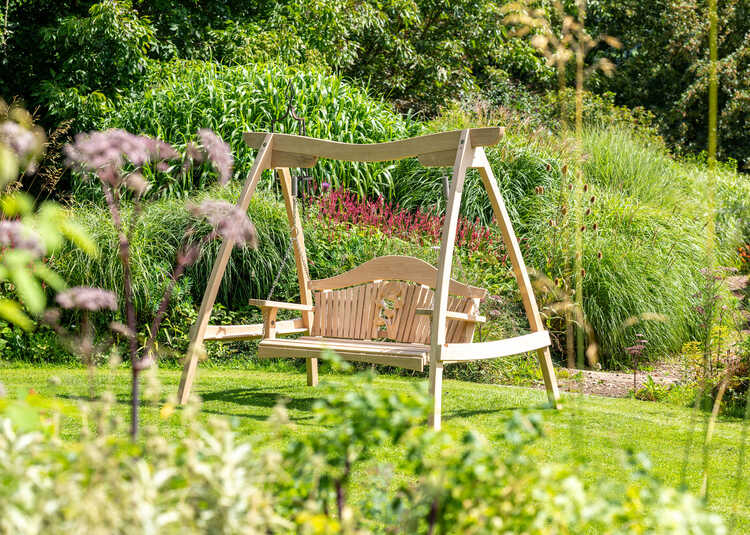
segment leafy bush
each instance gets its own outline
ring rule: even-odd
[[[320,0],[314,1],[292,0],[279,6],[268,22],[273,28],[289,28],[290,33],[300,36],[307,49],[317,51],[331,68],[367,84],[379,95],[385,95],[403,109],[415,109],[433,114],[443,105],[480,86],[511,78],[544,87],[551,80],[552,70],[525,40],[512,37],[499,22],[503,18],[498,3],[490,1],[448,0],[435,1],[417,0],[397,0],[393,2]]]
[[[181,150],[192,139],[197,128],[211,128],[231,145],[236,164],[236,176],[245,177],[252,164],[253,156],[241,136],[246,131],[269,131],[272,122],[285,114],[289,95],[287,88],[290,82],[296,95],[296,110],[308,120],[307,131],[310,136],[355,143],[379,142],[408,137],[415,130],[415,124],[395,113],[385,102],[370,98],[365,91],[348,84],[339,77],[315,71],[301,70],[269,64],[228,67],[205,62],[176,61],[153,68],[147,77],[144,91],[108,104],[106,108],[89,114],[83,112],[78,117],[80,128],[95,129],[121,128],[131,132],[147,134],[166,141]],[[348,187],[360,193],[393,195],[392,165],[387,163],[373,165],[324,160],[313,170],[318,181]],[[164,193],[176,195],[205,188],[209,180],[207,176],[199,173],[184,173],[180,179],[167,181],[166,176],[148,177],[155,187],[162,187]],[[296,124],[290,116],[283,123],[276,126],[276,131],[297,133]],[[74,188],[77,198],[94,196],[77,182]],[[265,182],[260,189],[272,187],[270,182]]]
[[[629,455],[624,477],[587,484],[579,478],[580,466],[555,464],[538,460],[533,444],[544,428],[538,415],[512,414],[500,436],[512,446],[508,456],[500,456],[479,433],[468,431],[457,437],[428,431],[423,424],[430,406],[426,392],[380,392],[368,381],[343,384],[324,400],[313,405],[313,422],[321,432],[302,434],[288,433],[284,407],[278,407],[273,416],[282,448],[239,436],[225,420],[213,418],[208,425],[199,423],[194,404],[176,413],[171,402],[160,407],[161,418],[182,418],[181,435],[165,438],[155,426],[147,428],[138,444],[124,439],[120,422],[110,416],[111,398],[77,408],[32,394],[19,401],[0,400],[0,523],[2,533],[140,532],[179,533],[376,533],[398,531],[421,533],[507,532],[537,534],[562,532],[581,533],[725,534],[726,530],[719,516],[706,512],[703,503],[689,494],[666,487],[650,474],[648,460],[642,455]],[[352,498],[352,474],[366,463],[376,463],[380,477],[365,487],[358,501]],[[84,422],[79,440],[64,443],[57,436],[60,420],[94,422],[95,433]],[[405,454],[397,466],[387,466],[373,457],[373,446],[403,447]],[[151,384],[151,397],[158,401],[158,388]]]
[[[619,51],[610,49],[601,53],[610,57],[618,65],[611,80],[603,77],[594,83],[598,91],[605,89],[616,92],[618,102],[630,106],[641,106],[655,112],[667,140],[681,148],[698,152],[705,150],[707,145],[708,82],[709,76],[709,19],[706,3],[697,0],[652,2],[622,2],[618,0],[591,2],[587,18],[592,34],[605,33],[618,37],[623,45]],[[729,0],[718,4],[720,27],[718,34],[718,55],[719,157],[731,158],[743,168],[747,165],[750,126],[748,84],[750,80],[750,43],[747,36],[750,29],[750,10],[744,0]]]
[[[96,102],[102,102],[104,97],[112,97],[137,85],[147,68],[147,52],[155,43],[154,31],[147,18],[137,16],[129,0],[108,0],[91,6],[88,17],[69,16],[59,21],[57,25],[44,29],[42,33],[42,47],[51,51],[54,67],[51,78],[46,80],[36,89],[38,97],[52,116],[59,120],[74,116],[77,108]]]

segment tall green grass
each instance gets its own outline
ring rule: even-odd
[[[238,187],[220,188],[215,187],[190,199],[165,198],[147,204],[132,233],[131,251],[136,309],[141,312],[153,312],[160,297],[186,230],[196,224],[185,209],[186,202],[197,202],[206,197],[236,200]],[[286,215],[283,205],[261,192],[250,203],[249,214],[255,224],[259,239],[259,249],[235,247],[219,292],[218,301],[228,307],[242,307],[252,297],[265,297],[278,270],[289,238]],[[73,215],[100,247],[101,253],[98,258],[92,258],[71,247],[62,250],[52,260],[52,265],[72,284],[99,286],[117,291],[121,288],[122,272],[118,256],[116,236],[107,208],[96,203],[84,202],[72,207]],[[178,290],[178,296],[199,303],[220,244],[216,241],[205,248],[197,263],[189,268]],[[296,291],[296,277],[292,269],[283,271],[279,284],[280,291],[287,297]],[[209,227],[198,223],[196,238],[208,232]]]
[[[193,61],[177,61],[166,64],[155,64],[148,76],[146,89],[114,101],[108,109],[83,121],[96,129],[119,128],[160,138],[181,148],[194,139],[198,128],[209,128],[220,134],[231,146],[236,162],[235,176],[241,179],[248,173],[255,156],[242,139],[242,133],[249,131],[269,131],[273,121],[279,119],[286,113],[288,94],[287,87],[290,82],[296,95],[294,101],[297,112],[307,120],[307,132],[310,136],[352,143],[382,142],[407,137],[416,131],[417,124],[393,111],[385,101],[371,98],[365,89],[351,85],[336,75],[269,64],[259,64],[228,67],[209,62]],[[387,163],[371,165],[324,160],[315,167],[314,173],[318,180],[348,187],[364,195],[376,193],[391,197],[394,193],[392,164]],[[167,196],[182,195],[196,189],[204,189],[209,182],[209,177],[197,171],[168,181],[165,176],[151,177]],[[297,133],[296,123],[289,117],[275,127],[277,132]],[[77,191],[77,197],[97,198],[95,192],[84,186]],[[267,181],[260,188],[273,188],[273,182]]]

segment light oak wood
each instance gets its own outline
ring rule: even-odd
[[[429,167],[449,167],[454,164],[456,156],[456,147],[453,150],[443,151],[419,155],[418,158],[419,162],[424,166]],[[468,168],[477,168],[484,164],[481,158],[475,153],[471,160],[467,165]],[[501,128],[501,138],[504,134],[504,129]]]
[[[196,371],[200,345],[202,345],[212,310],[234,243],[230,240],[224,240],[220,248],[209,278],[196,321],[190,332],[190,342],[178,391],[178,402],[184,404],[188,399]],[[263,171],[269,168],[272,153],[273,139],[273,134],[267,134],[258,144],[259,150],[239,197],[237,206],[244,211],[248,209],[250,200],[262,175]]]
[[[353,286],[378,280],[405,280],[435,288],[438,271],[434,266],[420,259],[412,257],[391,255],[389,256],[377,257],[358,266],[351,270],[330,278],[313,280],[309,283],[312,290],[337,289]],[[449,294],[475,298],[484,298],[487,293],[486,289],[472,286],[450,279]]]
[[[486,317],[479,315],[472,315],[471,313],[457,312],[450,310],[446,310],[446,319],[459,320],[465,322],[482,323],[486,323]],[[416,314],[430,316],[433,314],[433,309],[417,308],[415,311]]]
[[[496,220],[500,228],[505,247],[510,258],[516,280],[519,286],[523,304],[532,331],[535,332],[544,330],[544,325],[541,318],[528,274],[518,241],[513,230],[512,224],[490,165],[483,151],[480,147],[477,151],[482,161],[479,172],[483,184],[490,198]],[[537,349],[537,356],[542,372],[549,401],[555,408],[559,408],[559,392],[549,348]]]
[[[430,153],[456,150],[463,131],[450,131],[385,143],[369,144],[352,144],[288,134],[275,134],[274,151],[346,161],[370,162],[398,160]],[[471,139],[474,147],[496,145],[503,135],[504,129],[497,127],[471,129],[472,134]],[[253,148],[260,147],[267,134],[262,132],[249,132],[242,135],[246,144]]]
[[[235,341],[263,338],[263,322],[258,324],[242,325],[208,325],[205,331],[204,337],[204,341]],[[307,333],[308,329],[304,326],[302,318],[294,318],[296,319],[276,321],[276,335],[295,334]]]
[[[276,336],[276,318],[278,309],[274,307],[265,307],[262,309],[263,321],[264,339],[274,339]]]
[[[271,165],[272,168],[311,168],[317,163],[318,159],[316,156],[274,150]]]
[[[280,302],[267,300],[255,299],[250,299],[248,304],[262,308],[270,308],[303,311],[313,311],[315,305],[308,304]]]
[[[327,350],[333,351],[346,360],[393,366],[419,371],[423,371],[429,352],[429,347],[425,345],[409,344],[397,344],[386,342],[306,337],[302,337],[298,339],[266,339],[260,342],[258,349],[258,358],[318,358]]]
[[[429,343],[429,323],[425,320],[424,329],[419,323],[419,316],[432,314],[431,306],[434,292],[426,286],[405,281],[390,281],[384,280],[337,290],[315,290],[314,322],[311,335],[333,338],[366,340],[376,338],[384,338],[401,342]],[[486,318],[477,314],[474,308],[479,299],[450,295],[447,315],[448,319],[447,342],[469,342],[473,333],[472,328],[467,328],[466,323],[486,322]],[[266,301],[252,300],[254,304],[262,305]],[[302,305],[290,305],[290,308],[304,309]]]
[[[551,345],[548,331],[538,331],[536,332],[507,339],[485,342],[461,343],[448,343],[443,352],[443,363],[463,362],[475,360],[496,358],[525,353],[546,348]]]
[[[300,303],[308,306],[313,304],[303,229],[295,199],[292,194],[292,177],[288,168],[281,168],[276,170],[280,181],[290,229],[300,292]],[[318,364],[317,359],[311,358],[306,361],[307,380],[308,386],[317,386]],[[313,313],[309,310],[301,312],[305,326],[310,329],[313,322]],[[274,153],[277,148],[274,141]],[[278,146],[278,150],[284,150]]]
[[[430,392],[433,398],[433,404],[430,416],[430,424],[436,431],[441,428],[442,354],[446,340],[446,316],[451,278],[452,258],[454,250],[459,212],[467,166],[472,160],[474,151],[471,147],[470,130],[462,131],[455,160],[450,187],[448,203],[442,231],[440,254],[438,261],[438,271],[433,310],[431,326],[430,361]]]

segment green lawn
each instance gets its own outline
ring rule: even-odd
[[[539,458],[551,461],[563,461],[579,454],[584,461],[582,477],[591,480],[603,477],[617,478],[623,469],[624,449],[630,448],[647,453],[653,461],[656,474],[670,485],[680,485],[687,443],[693,431],[693,440],[686,471],[686,483],[692,491],[699,489],[702,476],[704,415],[695,416],[690,410],[657,403],[586,396],[565,396],[562,411],[540,409],[545,400],[544,391],[446,380],[443,415],[445,432],[457,434],[467,428],[473,428],[492,438],[495,431],[503,428],[504,422],[515,410],[543,412],[547,434],[535,447]],[[313,401],[335,385],[340,376],[322,375],[321,386],[315,389],[306,387],[304,373],[234,370],[210,368],[199,370],[195,390],[204,398],[200,418],[220,415],[232,418],[243,432],[269,437],[271,429],[265,420],[279,399],[286,398],[290,418],[299,434],[315,432],[310,413]],[[742,437],[742,421],[726,419],[718,423],[710,453],[709,464],[710,485],[709,504],[711,509],[736,520],[735,533],[750,533],[750,498],[748,491],[749,468],[745,470],[743,491],[737,494],[736,476]],[[32,388],[43,395],[57,395],[74,401],[88,394],[87,374],[84,369],[21,367],[0,367],[0,378],[11,396]],[[123,417],[128,413],[129,371],[102,369],[97,372],[97,389],[114,391]],[[164,434],[174,434],[177,418],[160,420],[157,406],[144,406],[142,422],[159,426]],[[386,390],[404,389],[420,379],[382,376],[375,380],[376,387]],[[177,370],[160,370],[158,374],[163,387],[163,401],[176,392],[179,376]],[[375,462],[393,460],[400,452],[392,447],[377,451]],[[63,435],[74,436],[76,423],[70,421],[63,426]],[[508,449],[502,441],[494,440],[499,455]],[[48,381],[51,376],[59,377],[60,384],[55,386]],[[366,470],[359,470],[360,483],[366,476]]]

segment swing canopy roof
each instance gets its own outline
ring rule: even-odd
[[[347,161],[368,162],[387,161],[415,157],[425,166],[448,166],[453,165],[464,130],[455,130],[385,143],[367,144],[344,143],[303,136],[287,134],[273,134],[272,160],[271,167],[299,167],[308,168],[314,166],[319,158]],[[504,134],[504,127],[487,127],[469,129],[469,142],[472,148],[496,145]],[[243,135],[244,140],[251,148],[260,149],[267,143],[268,132],[248,132]]]

